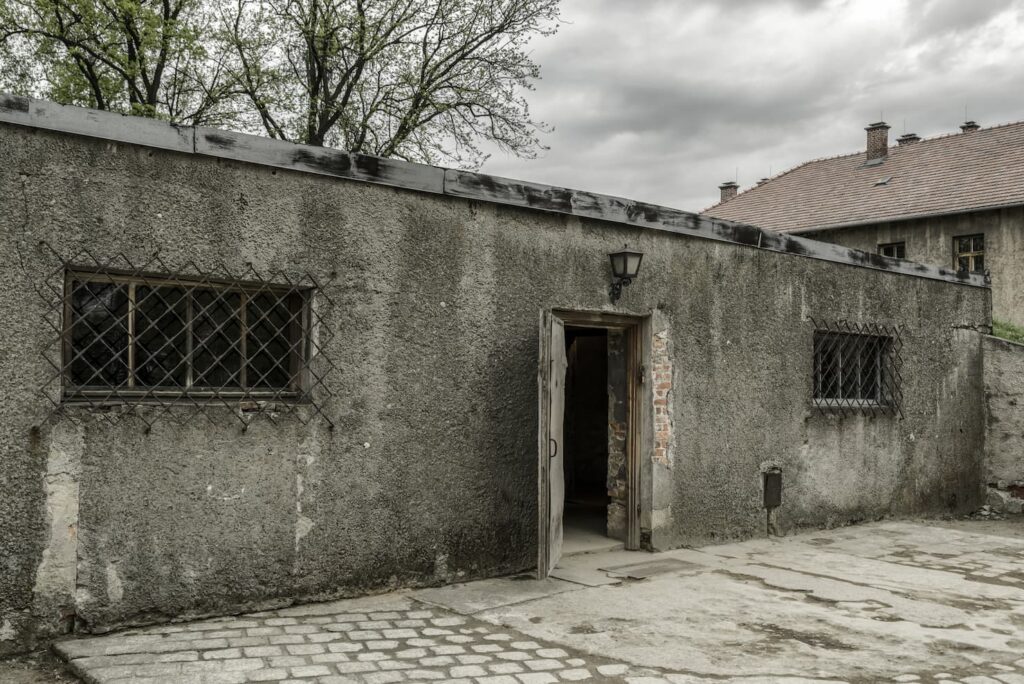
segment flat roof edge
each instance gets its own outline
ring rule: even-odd
[[[0,93],[0,122],[184,153],[213,157],[424,192],[617,223],[897,274],[979,287],[989,287],[982,276],[959,274],[949,269],[912,263],[835,245],[670,208],[622,198],[477,173],[352,153],[206,127],[182,126],[161,121],[88,109],[20,96]]]

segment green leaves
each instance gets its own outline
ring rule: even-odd
[[[232,126],[309,144],[338,146],[351,151],[432,163],[445,162],[477,168],[486,157],[480,146],[484,141],[520,156],[534,156],[542,147],[538,134],[545,126],[531,119],[525,96],[540,72],[525,50],[529,39],[554,32],[559,0],[5,0],[0,6],[0,88],[65,102],[186,123]]]

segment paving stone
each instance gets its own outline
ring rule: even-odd
[[[283,636],[273,637],[257,636],[255,637],[248,637],[228,638],[228,645],[232,647],[258,646],[270,644],[269,638],[283,638]]]
[[[382,670],[395,670],[412,669],[416,667],[416,665],[407,661],[391,660],[384,660],[377,663],[378,667]]]
[[[498,663],[490,664],[486,666],[489,671],[496,674],[516,674],[524,671],[524,667],[518,663],[514,662],[504,662],[502,663]]]
[[[629,669],[627,665],[621,664],[611,664],[607,665],[599,665],[597,668],[598,673],[605,676],[620,676],[625,674]]]
[[[396,682],[404,681],[406,679],[404,675],[398,672],[378,672],[374,673],[369,673],[361,677],[366,684],[390,684]]]
[[[423,670],[415,669],[404,671],[404,675],[410,680],[414,681],[433,680],[441,680],[446,678],[445,672],[433,670]]]
[[[293,617],[278,617],[265,620],[265,624],[268,626],[274,626],[293,625],[298,624],[298,620]]]
[[[305,642],[305,636],[297,634],[287,634],[268,637],[269,644],[274,645],[288,645],[301,644]]]
[[[411,620],[396,620],[393,625],[397,628],[418,628],[426,626],[426,621],[419,619],[415,619]]]
[[[476,677],[485,676],[488,674],[485,669],[477,665],[461,665],[450,668],[449,673],[451,677]]]
[[[287,670],[279,668],[269,668],[257,670],[247,673],[246,677],[248,682],[276,682],[285,679],[288,674]]]
[[[266,646],[246,647],[243,650],[247,657],[267,657],[283,655],[283,651],[281,646],[273,645]]]
[[[533,673],[526,673],[515,675],[523,684],[547,684],[558,681],[553,674],[546,672],[535,672]]]
[[[492,633],[484,636],[485,640],[498,641],[511,641],[515,638],[510,635],[503,633]]]
[[[471,650],[472,650],[478,653],[493,653],[498,652],[502,650],[501,646],[494,644],[479,644],[471,646]]]
[[[326,651],[325,646],[318,644],[300,644],[296,645],[288,645],[284,647],[287,652],[292,655],[313,655],[323,653]]]
[[[434,617],[434,613],[430,611],[426,610],[420,611],[411,611],[406,614],[408,618],[417,619],[428,619]]]
[[[318,625],[290,625],[283,628],[284,632],[288,634],[308,634],[318,631]]]
[[[439,618],[432,618],[430,622],[438,627],[448,627],[461,625],[465,623],[465,619],[460,617],[443,617]]]
[[[372,640],[366,642],[366,648],[374,650],[393,650],[399,646],[399,642],[395,640]]]
[[[478,684],[519,684],[519,680],[512,676],[508,675],[493,675],[495,676],[478,677],[476,680]]]
[[[462,655],[457,655],[455,656],[458,661],[463,664],[479,664],[489,662],[493,660],[493,656],[491,655],[475,653],[469,653]]]
[[[388,660],[391,656],[387,653],[376,651],[371,651],[373,652],[360,653],[355,656],[356,660],[366,662]]]
[[[387,621],[361,621],[356,624],[360,630],[380,630],[390,628],[392,627],[391,623]]]
[[[356,673],[376,671],[378,666],[371,662],[346,662],[344,663],[337,663],[334,667],[341,673]]]
[[[350,653],[360,651],[363,649],[363,644],[359,643],[343,642],[331,642],[327,646],[328,651],[336,653]]]
[[[458,645],[441,645],[429,648],[432,652],[438,655],[449,655],[465,653],[465,648]]]
[[[519,641],[511,643],[511,647],[518,650],[535,650],[541,648],[541,646],[535,642],[531,641]]]
[[[455,663],[454,657],[446,656],[431,656],[433,657],[421,658],[419,661],[420,665],[427,667],[436,667],[443,666]]]
[[[454,633],[450,630],[444,629],[434,627],[436,628],[424,628],[421,633],[426,636],[440,636],[451,635]]]
[[[581,667],[587,664],[586,663],[585,660],[578,658],[572,658],[566,661],[569,666],[574,667]]]
[[[267,636],[284,634],[283,629],[278,627],[254,627],[247,630],[247,636]]]
[[[417,647],[427,647],[437,645],[437,641],[435,639],[423,638],[418,638],[414,639],[409,639],[405,642],[410,646]]]
[[[393,620],[402,619],[402,614],[395,612],[371,612],[369,615],[372,619],[377,620]]]
[[[422,648],[412,648],[399,651],[394,654],[396,658],[406,659],[410,658],[417,659],[427,657],[428,653],[426,649]]]
[[[306,658],[301,656],[279,656],[269,658],[268,661],[271,667],[278,668],[287,668],[299,666],[306,664],[307,662]]]
[[[470,643],[476,640],[471,636],[465,635],[452,635],[445,637],[445,640],[451,643],[463,644]]]
[[[210,659],[240,658],[242,654],[239,648],[228,648],[226,649],[222,649],[207,651],[203,652],[203,659]]]
[[[539,659],[526,661],[525,662],[526,667],[534,671],[552,670],[561,668],[562,664],[555,660],[549,659]]]
[[[558,675],[560,679],[568,681],[579,681],[591,678],[592,676],[591,672],[584,668],[578,668],[576,669],[572,669],[560,671]]]
[[[399,639],[416,638],[418,635],[415,629],[385,629],[383,632],[384,636],[389,639]]]
[[[523,661],[530,660],[534,658],[533,654],[520,651],[512,651],[508,652],[504,652],[495,654],[499,659],[514,661]]]
[[[995,674],[995,678],[1006,684],[1024,684],[1024,674],[1011,673]]]
[[[382,635],[380,632],[369,630],[354,630],[349,632],[349,638],[355,640],[378,640],[382,639]]]
[[[543,658],[566,658],[569,654],[564,650],[557,648],[549,648],[543,649],[537,649],[537,655]]]
[[[321,664],[316,664],[291,668],[290,673],[292,677],[313,677],[326,676],[332,674],[331,670],[328,666]]]
[[[309,659],[312,663],[330,663],[345,662],[351,660],[350,655],[343,653],[325,653],[323,654],[310,656]]]

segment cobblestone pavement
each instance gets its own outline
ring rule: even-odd
[[[56,648],[78,674],[91,684],[168,683],[316,682],[321,684],[449,681],[462,683],[521,684],[573,681],[625,682],[629,684],[764,684],[910,682],[925,684],[1024,684],[1024,538],[978,534],[919,523],[891,522],[651,555],[620,551],[571,557],[559,565],[563,580],[496,579],[446,587],[294,607],[248,615],[132,630],[111,635],[62,641]]]
[[[406,598],[383,597],[311,605],[248,615],[122,632],[117,635],[62,642],[58,648],[75,670],[88,681],[106,684],[177,684],[184,682],[227,684],[250,682],[297,682],[378,684],[441,681],[462,684],[541,684],[578,681],[623,681],[623,675],[646,677],[658,673],[648,668],[633,668],[604,659],[572,653],[553,644],[535,641],[515,632]]]

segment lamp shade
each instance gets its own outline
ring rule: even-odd
[[[624,279],[633,279],[637,277],[640,267],[642,261],[643,253],[626,249],[609,254],[613,275],[615,278]]]

